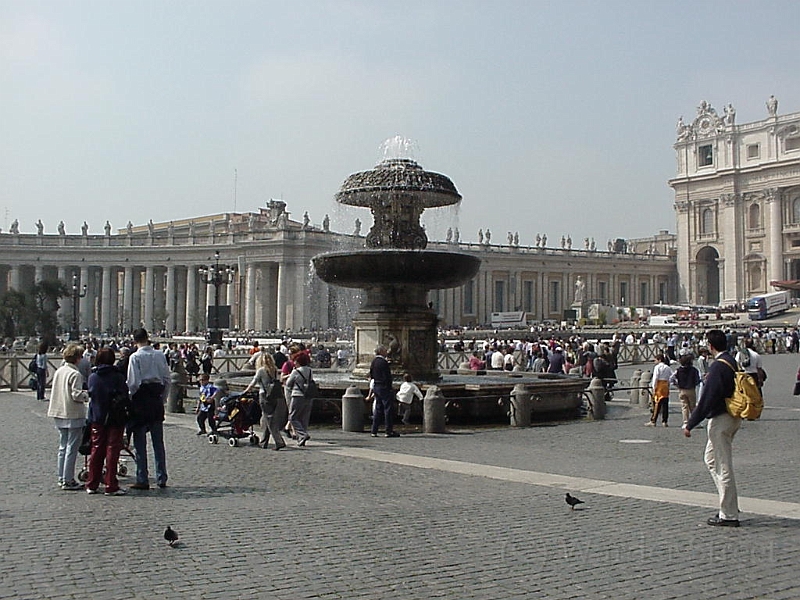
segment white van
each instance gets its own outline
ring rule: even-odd
[[[655,316],[650,316],[648,324],[652,327],[673,327],[679,324],[673,316],[657,316],[653,315]]]

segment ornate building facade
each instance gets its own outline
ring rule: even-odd
[[[272,200],[256,212],[216,214],[191,219],[126,228],[114,234],[107,223],[103,234],[90,234],[85,223],[80,234],[67,234],[60,224],[57,234],[45,234],[40,222],[37,234],[21,233],[16,222],[8,233],[0,233],[0,293],[12,288],[20,290],[46,278],[86,287],[86,296],[78,300],[80,330],[98,333],[125,333],[141,325],[153,331],[196,332],[206,329],[208,308],[218,303],[231,307],[231,329],[260,332],[347,327],[359,303],[358,293],[324,284],[311,271],[311,257],[323,252],[364,246],[359,225],[351,235],[330,231],[327,216],[321,225],[313,225],[306,214],[301,222],[290,219],[284,202]],[[491,243],[488,234],[480,244],[457,241],[429,242],[429,249],[455,249],[481,257],[483,263],[477,276],[462,287],[431,292],[430,300],[445,325],[462,326],[491,323],[491,312],[526,311],[536,320],[560,320],[573,303],[576,283],[581,278],[581,295],[588,302],[637,307],[676,301],[677,279],[673,236],[663,232],[651,239],[609,242],[607,249],[598,250],[587,239],[580,250],[565,242],[558,247],[549,247],[544,240],[532,247],[519,245],[519,236],[509,235],[508,244]],[[218,287],[204,283],[200,269],[213,264],[216,251],[222,264],[235,268],[233,280]],[[67,332],[73,318],[73,298],[62,298],[59,322]]]
[[[769,281],[800,278],[800,113],[778,115],[778,101],[772,96],[766,103],[766,118],[752,123],[736,124],[734,107],[729,103],[721,115],[705,100],[698,106],[696,118],[690,123],[678,120],[675,148],[677,157],[677,175],[668,182],[674,190],[677,221],[677,263],[680,284],[678,301],[706,305],[739,303],[757,294],[773,291]]]

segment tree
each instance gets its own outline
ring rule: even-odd
[[[29,325],[31,321],[29,308],[27,305],[28,300],[25,294],[12,288],[6,291],[0,298],[0,321],[2,325],[3,336],[12,339],[30,329]]]
[[[32,289],[26,292],[10,289],[0,296],[0,326],[5,337],[13,338],[23,335],[40,337],[50,345],[56,345],[57,321],[57,313],[59,309],[58,299],[69,294],[66,284],[58,280],[44,280],[35,283]]]

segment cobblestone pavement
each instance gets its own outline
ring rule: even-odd
[[[800,599],[800,519],[779,517],[766,500],[780,501],[782,507],[800,511],[797,438],[800,431],[800,402],[790,394],[799,358],[795,355],[765,356],[767,409],[759,422],[746,423],[736,438],[735,457],[740,494],[757,510],[744,514],[740,529],[712,528],[703,523],[714,511],[703,506],[715,491],[701,460],[706,437],[701,429],[688,440],[681,435],[679,406],[673,401],[671,428],[645,428],[646,412],[619,396],[610,406],[609,420],[548,423],[525,429],[493,428],[460,429],[446,435],[424,435],[411,426],[399,439],[373,438],[328,427],[312,428],[313,438],[306,449],[290,448],[280,452],[252,447],[213,446],[194,434],[193,415],[170,415],[165,428],[170,487],[116,497],[59,491],[55,484],[56,434],[42,404],[29,393],[1,393],[0,448],[6,484],[0,492],[0,545],[3,549],[1,598],[317,598],[452,598],[456,599],[555,598],[667,599],[671,598]],[[170,548],[161,536],[169,524],[182,536],[178,547]],[[587,503],[572,512],[564,501],[564,490],[575,492]],[[614,496],[597,482],[635,484]],[[656,488],[656,500],[641,497],[638,486]]]

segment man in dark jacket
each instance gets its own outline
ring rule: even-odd
[[[708,419],[707,430],[708,438],[704,459],[720,496],[720,511],[707,521],[708,525],[738,527],[738,499],[733,469],[732,450],[732,441],[741,424],[741,419],[733,417],[728,413],[725,400],[733,395],[734,387],[734,372],[737,364],[727,350],[727,340],[724,332],[720,330],[712,330],[707,333],[707,340],[715,359],[709,367],[702,393],[698,403],[683,430],[686,437],[691,437],[691,430],[699,425],[703,419]]]
[[[372,437],[377,437],[379,425],[383,420],[385,423],[386,438],[399,437],[398,433],[393,430],[393,404],[392,399],[393,393],[391,367],[386,359],[387,347],[380,345],[375,350],[375,357],[371,363],[369,376],[370,376],[375,403],[371,433]]]

